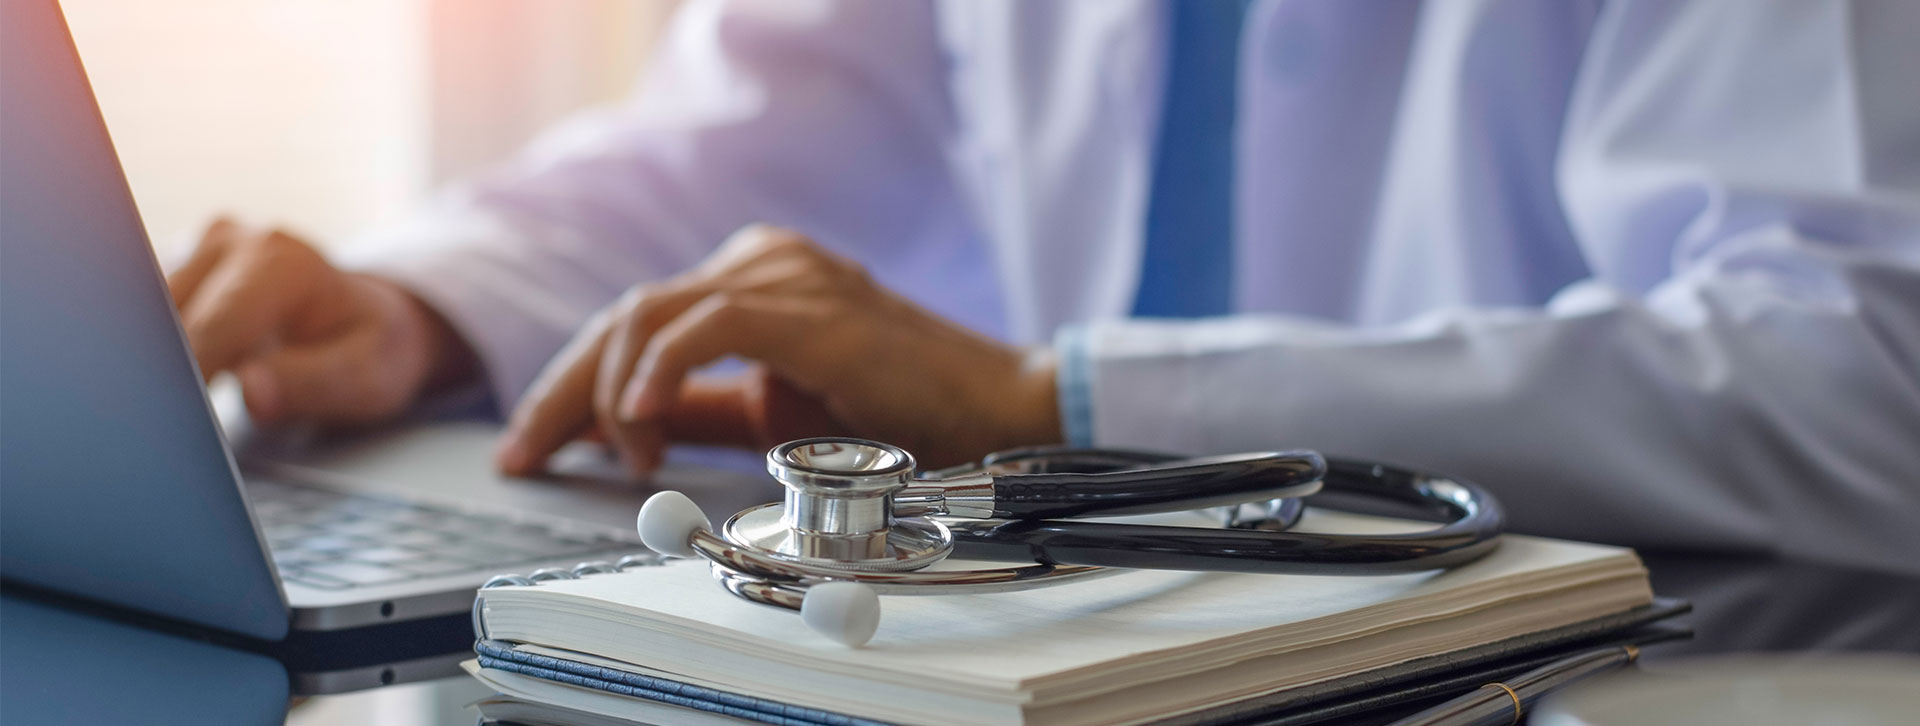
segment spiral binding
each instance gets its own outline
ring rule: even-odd
[[[637,568],[663,565],[668,558],[661,554],[649,552],[624,556],[615,562],[600,560],[579,562],[571,568],[550,567],[538,569],[525,576],[514,574],[502,574],[491,577],[478,589],[482,590],[507,586],[528,586],[550,581],[578,579],[594,575],[614,573]],[[487,636],[481,615],[482,597],[476,596],[471,611],[473,630],[478,638],[485,640]]]

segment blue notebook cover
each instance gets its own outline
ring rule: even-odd
[[[516,650],[508,642],[483,640],[476,643],[475,649],[482,667],[497,669],[569,684],[752,721],[780,726],[887,726],[886,723],[737,694],[689,684]]]

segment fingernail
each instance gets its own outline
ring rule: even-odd
[[[264,368],[256,365],[243,367],[239,373],[243,397],[250,411],[255,418],[268,422],[278,419],[282,412],[282,402],[278,384],[271,372]]]
[[[507,473],[517,475],[525,473],[531,469],[530,457],[524,444],[516,437],[510,437],[499,448],[496,455],[496,462],[500,469]]]

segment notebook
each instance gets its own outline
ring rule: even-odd
[[[1479,648],[1369,672],[1365,678],[1342,679],[1162,721],[1163,726],[1301,726],[1386,724],[1450,698],[1592,649],[1625,645],[1642,647],[1691,638],[1691,628],[1662,621],[1690,610],[1684,602],[1657,598],[1653,606],[1567,628],[1511,639]],[[588,726],[592,724],[738,724],[746,722],[791,726],[858,726],[867,720],[773,702],[756,701],[737,694],[707,691],[671,681],[528,654],[499,642],[484,642],[477,647],[482,657],[462,664],[467,671],[499,694],[474,702],[482,723],[522,726]]]
[[[689,693],[736,695],[745,704],[779,704],[803,716],[793,723],[829,723],[818,716],[903,724],[1084,724],[1139,723],[1197,714],[1375,673],[1501,642],[1621,616],[1652,605],[1645,569],[1630,549],[1511,535],[1490,556],[1454,570],[1373,577],[1292,576],[1146,571],[1015,593],[884,598],[881,628],[867,647],[846,648],[808,631],[792,612],[748,603],[721,590],[701,560],[481,592],[475,606],[477,632],[496,664],[528,662],[527,656],[634,676],[635,683],[677,684]],[[540,700],[585,710],[605,709],[604,690],[568,676],[566,668],[496,670],[497,682],[544,672]],[[1312,509],[1299,528],[1306,531],[1389,532],[1432,525]],[[500,659],[499,648],[510,648],[520,659]]]

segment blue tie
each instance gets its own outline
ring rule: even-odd
[[[1170,0],[1172,26],[1164,108],[1152,175],[1141,279],[1133,313],[1140,317],[1198,317],[1231,312],[1232,288],[1234,135],[1239,41],[1249,0]]]

